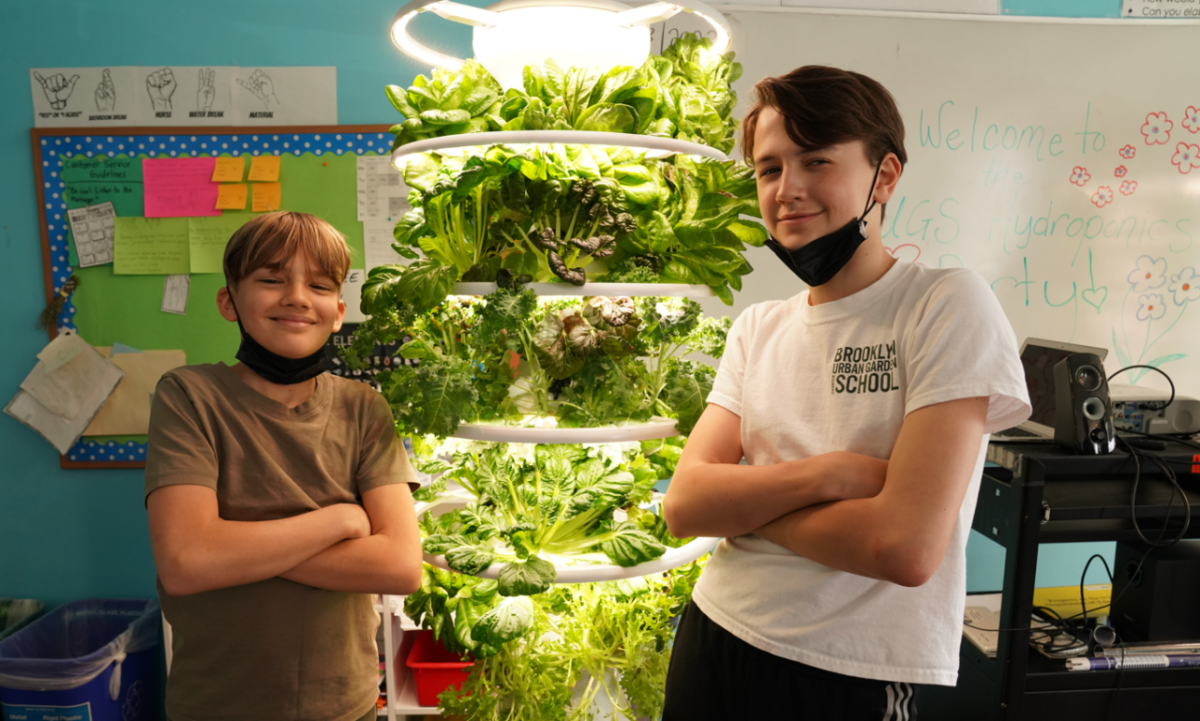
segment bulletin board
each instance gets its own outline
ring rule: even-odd
[[[80,285],[68,299],[49,337],[71,329],[93,346],[124,344],[140,350],[184,350],[187,364],[233,362],[240,340],[237,326],[218,315],[214,299],[225,280],[221,273],[192,274],[185,315],[162,312],[165,275],[115,275],[112,264],[76,268],[67,210],[112,200],[118,218],[143,216],[141,175],[139,169],[144,158],[278,155],[281,159],[282,209],[309,213],[323,218],[344,234],[352,251],[352,268],[364,268],[363,227],[358,218],[356,157],[389,154],[392,137],[385,126],[306,126],[238,128],[124,128],[119,132],[96,134],[95,129],[43,128],[31,131],[43,256],[46,303],[50,303],[73,273]],[[59,460],[63,468],[144,468],[146,453],[146,436],[83,437]],[[113,172],[72,173],[71,166],[81,158],[100,160],[100,169],[112,167]]]

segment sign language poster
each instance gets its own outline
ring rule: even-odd
[[[337,123],[336,69],[332,67],[308,67],[153,66],[145,67],[31,68],[30,75],[35,127],[206,126],[256,125],[332,125]]]

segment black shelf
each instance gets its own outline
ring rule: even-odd
[[[1138,540],[1131,509],[1135,465],[1131,456],[1122,452],[1101,456],[1079,456],[1054,445],[1042,443],[991,443],[987,459],[996,465],[984,469],[972,527],[1005,548],[1003,592],[1000,615],[1000,628],[1029,629],[1039,544]],[[1030,647],[1028,629],[1000,633],[997,657],[990,659],[964,638],[961,644],[959,677],[957,687],[927,687],[922,693],[922,718],[933,720],[1059,721],[1092,717],[1111,719],[1200,719],[1200,668],[1132,669],[1121,671],[1068,672],[1063,659],[1049,659]],[[1143,460],[1137,494],[1137,521],[1148,538],[1175,538],[1183,527],[1184,507],[1180,494],[1157,465]],[[1172,441],[1159,455],[1166,458],[1197,515],[1184,538],[1200,538],[1200,478],[1191,472],[1200,465],[1200,451]]]

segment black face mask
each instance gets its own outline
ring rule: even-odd
[[[860,245],[867,238],[866,215],[875,207],[873,196],[881,165],[876,170],[868,203],[860,218],[856,218],[840,229],[816,239],[797,250],[789,250],[771,236],[765,243],[804,283],[811,287],[823,285],[831,280],[852,258]]]
[[[294,359],[278,355],[265,348],[246,332],[240,320],[238,312],[238,323],[242,338],[236,358],[269,382],[284,385],[290,385],[306,381],[326,371],[333,370],[324,346],[306,358]],[[230,302],[237,314],[236,306],[230,292]]]

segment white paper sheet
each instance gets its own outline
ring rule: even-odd
[[[91,396],[94,389],[102,380],[111,362],[77,336],[73,336],[79,352],[68,361],[51,370],[45,361],[39,361],[20,385],[21,389],[28,393],[50,412],[64,418],[74,418],[80,413]]]
[[[80,267],[90,267],[113,262],[113,250],[115,210],[111,201],[99,204],[68,210],[68,215]]]
[[[181,274],[165,275],[164,290],[160,311],[183,315],[186,311],[190,285],[190,276]]]
[[[160,126],[204,125],[225,126],[232,124],[232,90],[237,68],[226,66],[202,66],[192,67],[153,66],[136,68],[135,78],[139,125]]]
[[[390,156],[361,156],[356,159],[356,169],[358,216],[359,221],[393,215],[397,219],[411,209],[407,200],[409,190],[400,173],[391,166]]]
[[[232,88],[233,114],[231,125],[337,125],[337,87],[335,67],[241,67],[236,69],[235,84]]]
[[[6,406],[5,412],[39,433],[61,453],[65,454],[78,439],[124,376],[124,372],[85,342],[77,354],[52,372],[46,371],[46,361],[40,361],[21,385],[21,389]],[[48,353],[50,357],[61,357],[61,353]],[[77,341],[69,341],[59,345],[70,345],[74,345]]]
[[[30,75],[35,127],[200,126],[281,125],[335,125],[337,121],[336,67],[292,67],[244,68],[233,66],[112,66],[83,68],[31,68]]]
[[[407,265],[409,261],[396,253],[392,247],[395,242],[394,231],[397,219],[385,218],[370,218],[363,222],[364,234],[364,247],[365,263],[367,271],[378,266],[400,264]]]
[[[94,67],[90,68],[47,68],[31,69],[30,74],[35,127],[108,127],[137,125],[138,102],[135,80],[137,67]]]
[[[351,269],[342,285],[342,298],[346,308],[343,320],[346,323],[358,323],[363,322],[368,318],[360,311],[362,288],[367,272],[360,269]]]

